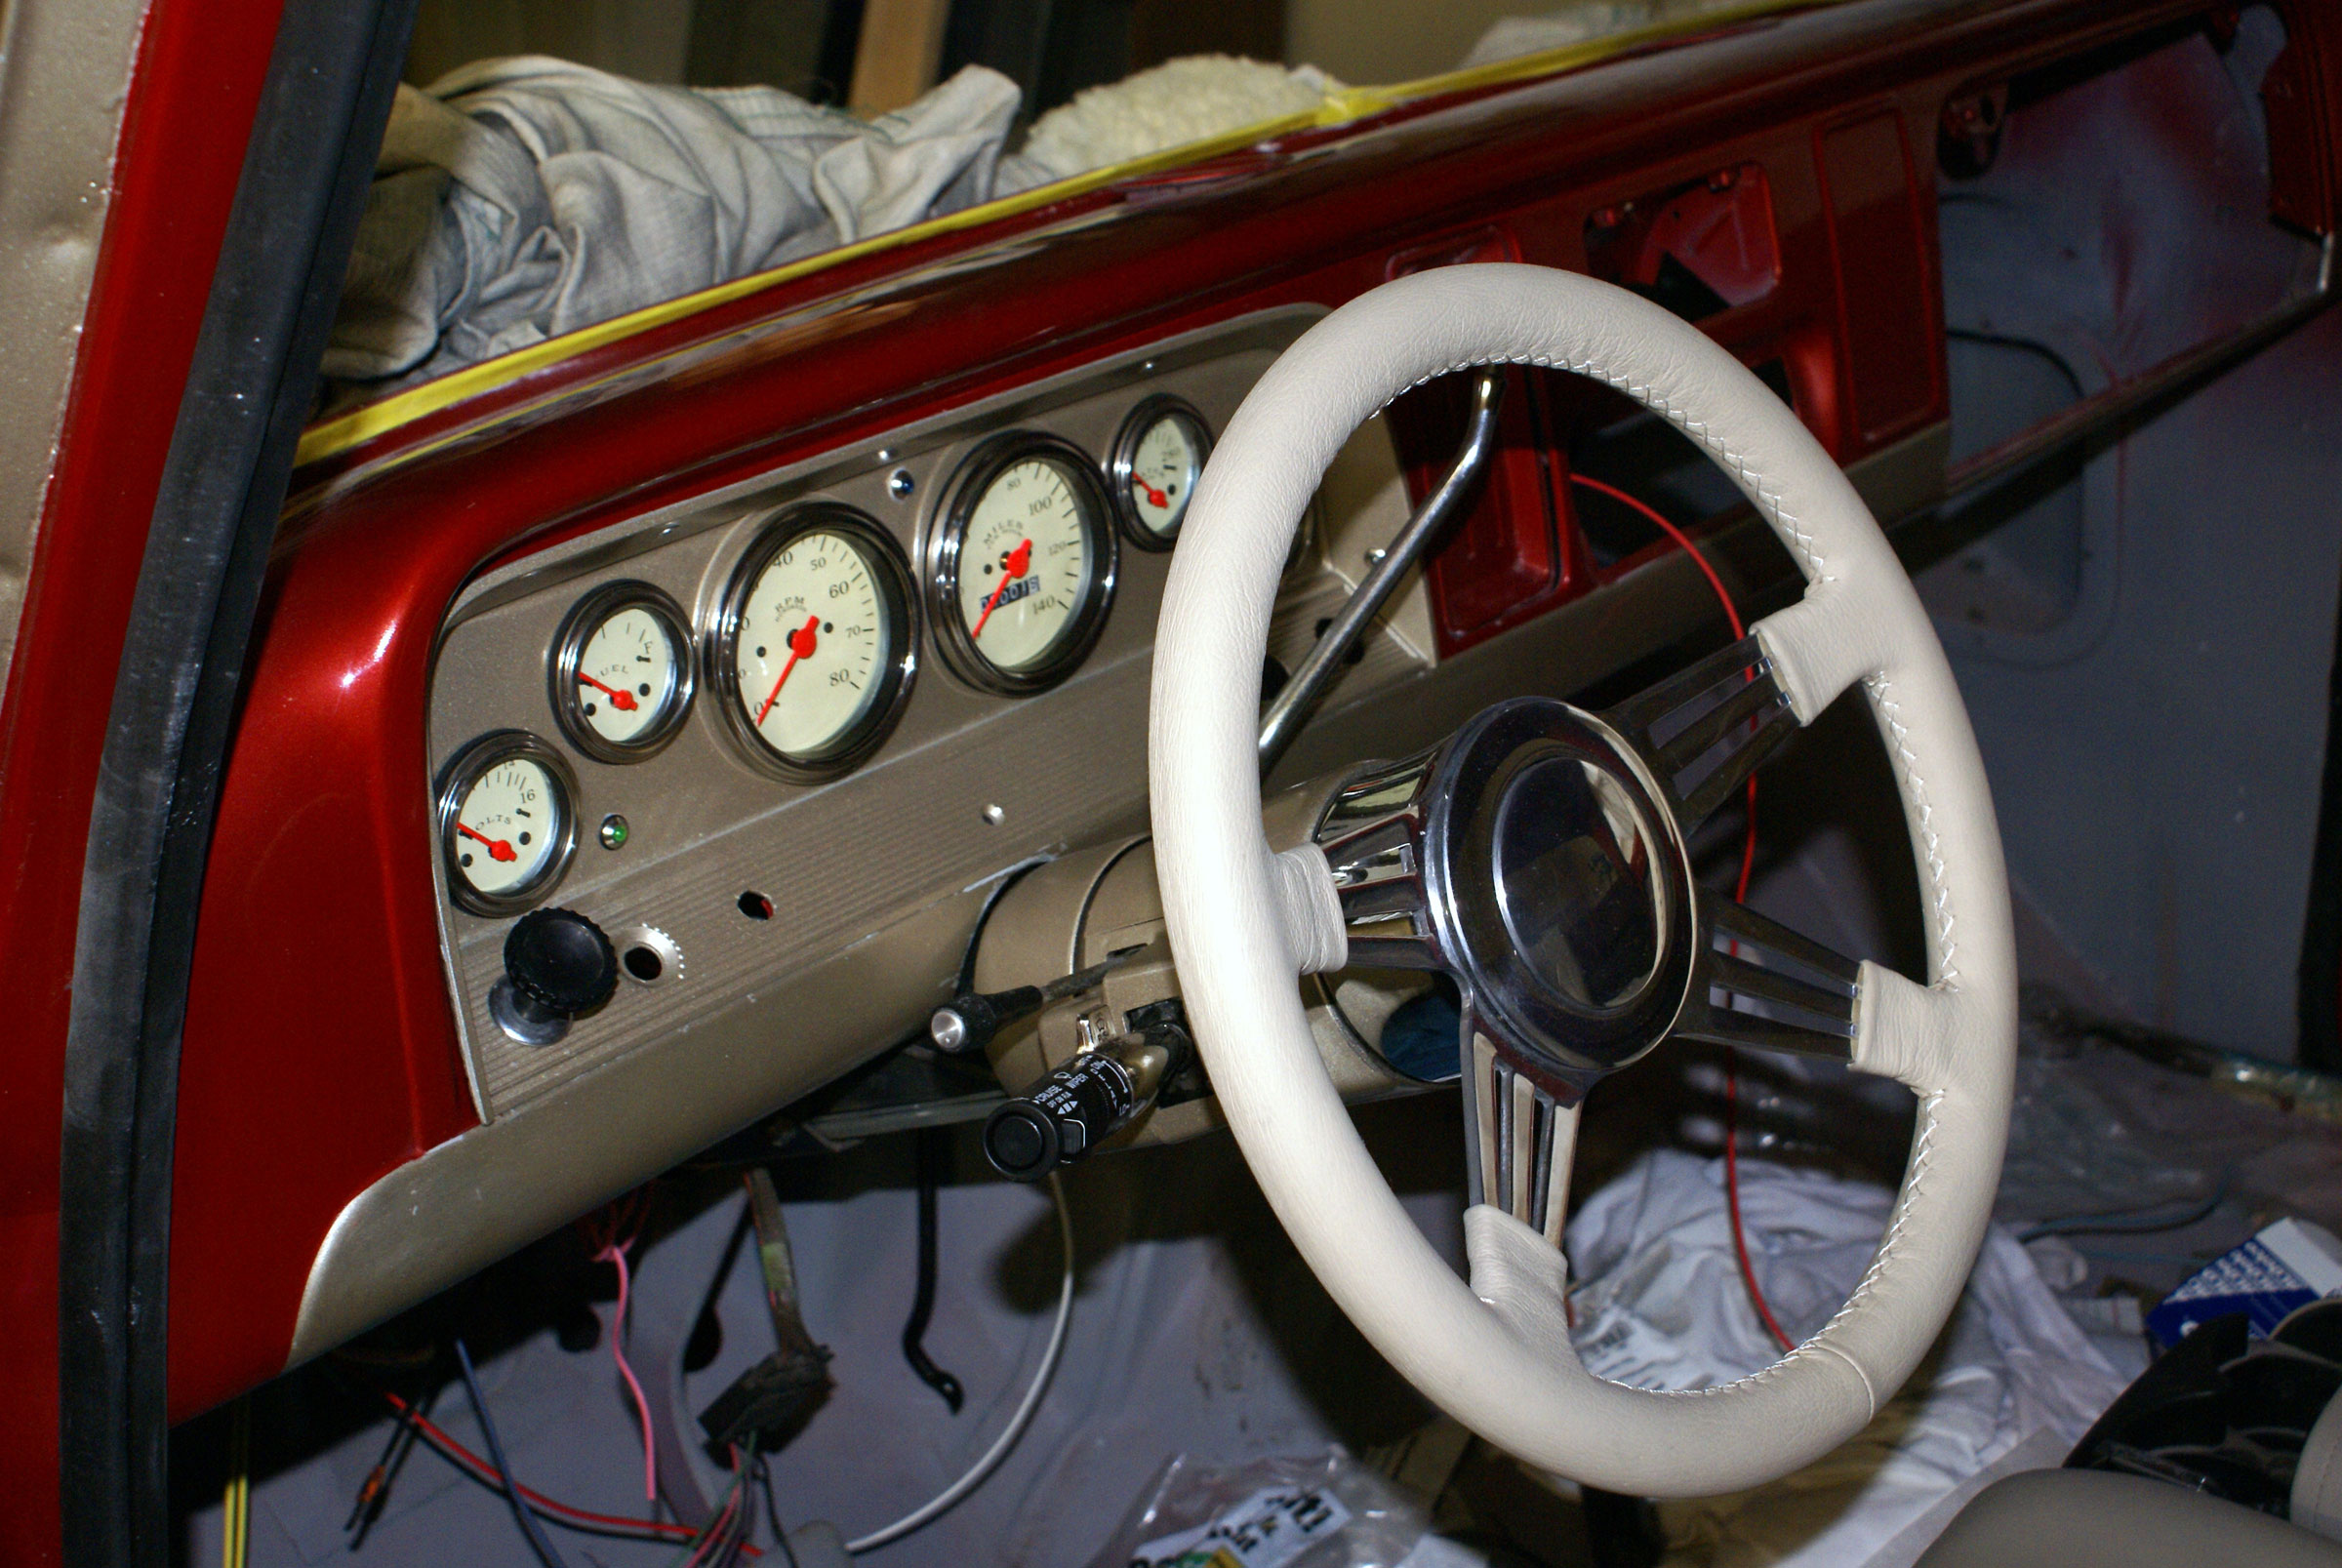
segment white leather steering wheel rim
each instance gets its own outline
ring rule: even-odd
[[[1636,296],[1578,275],[1516,264],[1443,267],[1393,281],[1343,306],[1306,333],[1265,375],[1224,430],[1195,493],[1166,586],[1153,662],[1150,755],[1154,855],[1187,1008],[1215,1089],[1245,1156],[1299,1250],[1361,1332],[1415,1387],[1482,1436],[1527,1463],[1605,1489],[1649,1496],[1712,1495],[1760,1483],[1809,1463],[1860,1429],[1919,1361],[1957,1302],[1988,1222],[2004,1146],[2015,1053],[2015,966],[2005,879],[1989,790],[1965,712],[1931,624],[1892,549],[1838,467],[1778,397],[1699,330]],[[1520,1222],[1483,1204],[1466,1216],[1473,1280],[1468,1287],[1425,1240],[1375,1168],[1322,1066],[1293,981],[1324,938],[1292,917],[1294,858],[1272,856],[1263,833],[1255,744],[1262,660],[1277,581],[1297,524],[1332,458],[1359,422],[1406,388],[1446,372],[1500,361],[1561,368],[1599,379],[1672,421],[1716,460],[1781,538],[1809,583],[1802,599],[1754,628],[1801,723],[1859,682],[1881,733],[1906,811],[1922,892],[1930,985],[1864,963],[1854,1062],[1911,1085],[1920,1108],[1905,1183],[1871,1269],[1836,1319],[1775,1366],[1732,1385],[1689,1394],[1630,1389],[1585,1372],[1567,1338],[1561,1256]]]

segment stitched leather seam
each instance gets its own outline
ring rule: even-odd
[[[1894,749],[1903,762],[1925,849],[1925,866],[1943,948],[1937,985],[1945,991],[1958,992],[1960,983],[1953,907],[1941,841],[1934,824],[1932,804],[1918,759],[1908,743],[1909,730],[1892,696],[1891,682],[1884,673],[1875,673],[1864,680],[1886,722]]]
[[[1844,1321],[1855,1313],[1901,1249],[1912,1210],[1916,1207],[1933,1165],[1935,1139],[1940,1123],[1936,1112],[1944,1097],[1940,1092],[1921,1101],[1918,1109],[1918,1133],[1902,1194],[1893,1209],[1890,1224],[1865,1274],[1844,1305],[1818,1333],[1771,1366],[1736,1381],[1700,1389],[1661,1390],[1673,1397],[1712,1396],[1756,1387],[1784,1374],[1795,1362],[1829,1354],[1855,1366],[1870,1395],[1873,1416],[1877,1410],[1877,1397],[1868,1375],[1851,1356],[1827,1342]]]
[[[1668,1390],[1637,1390],[1678,1399],[1701,1399],[1753,1390],[1787,1374],[1796,1362],[1830,1356],[1852,1367],[1864,1385],[1873,1417],[1879,1403],[1870,1375],[1853,1356],[1829,1342],[1841,1325],[1860,1308],[1902,1249],[1911,1216],[1931,1174],[1940,1120],[1937,1113],[1944,1097],[1940,1092],[1922,1100],[1918,1107],[1918,1134],[1902,1194],[1894,1208],[1890,1224],[1865,1274],[1844,1305],[1817,1334],[1772,1365],[1733,1382],[1697,1389]]]
[[[1945,1096],[1941,1090],[1922,1099],[1918,1106],[1918,1133],[1903,1191],[1894,1208],[1890,1225],[1861,1281],[1842,1307],[1814,1339],[1821,1341],[1850,1317],[1872,1293],[1900,1251],[1912,1213],[1918,1203],[1932,1168],[1936,1135],[1940,1126],[1939,1108]]]
[[[1561,369],[1604,382],[1659,414],[1703,445],[1716,462],[1740,476],[1747,489],[1757,496],[1760,509],[1777,524],[1811,583],[1835,582],[1804,525],[1784,508],[1780,496],[1765,487],[1763,476],[1744,458],[1711,432],[1706,424],[1689,419],[1653,388],[1635,385],[1623,377],[1603,369],[1591,360],[1581,362],[1545,354],[1515,354],[1487,359],[1461,360],[1416,379],[1402,393],[1446,375],[1499,363]],[[1381,405],[1387,409],[1397,394]]]

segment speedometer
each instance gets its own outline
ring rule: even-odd
[[[801,783],[833,776],[854,765],[881,742],[899,712],[916,663],[909,574],[893,542],[865,515],[839,504],[815,503],[787,514],[758,536],[736,570],[721,611],[710,654],[725,722],[753,763],[778,776]]]
[[[1099,637],[1112,591],[1117,558],[1110,505],[1092,462],[1079,449],[1048,436],[1011,433],[972,455],[952,481],[936,538],[932,586],[941,643],[953,669],[977,684],[1010,695],[1042,690],[1069,675]]]

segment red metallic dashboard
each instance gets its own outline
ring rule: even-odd
[[[1282,305],[1333,306],[1400,271],[1462,261],[1516,258],[1657,289],[1687,266],[1706,282],[1702,325],[1775,382],[1840,462],[1855,464],[1935,431],[1947,417],[1932,183],[1945,106],[2012,72],[2191,18],[2193,8],[2079,0],[1955,4],[1862,0],[1763,20],[1541,80],[1421,102],[834,266],[655,326],[411,422],[300,472],[266,592],[206,883],[182,1069],[170,1279],[172,1411],[183,1418],[283,1369],[312,1265],[338,1217],[372,1183],[475,1126],[439,942],[424,737],[436,638],[467,582],[552,545],[1158,341]],[[1429,578],[1441,653],[1474,649],[1637,569],[1651,552],[1606,547],[1565,483],[1580,430],[1611,416],[1562,381],[1520,376],[1498,477]],[[2287,177],[2286,198],[2321,224],[2330,208],[2340,38],[2329,9],[2293,6],[2294,69],[2320,154]],[[1399,453],[1419,485],[1450,441],[1435,393],[1398,411]]]

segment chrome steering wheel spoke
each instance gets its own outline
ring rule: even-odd
[[[1743,786],[1756,768],[1799,727],[1788,696],[1776,680],[1770,660],[1752,634],[1672,675],[1609,710],[1603,718],[1634,744],[1656,778],[1681,831],[1687,836]]]
[[[1579,1113],[1578,1104],[1548,1093],[1478,1026],[1467,1009],[1460,1044],[1465,1089],[1462,1099],[1470,1155],[1469,1203],[1495,1205],[1560,1247]]]
[[[1746,636],[1600,715],[1546,699],[1519,698],[1489,707],[1438,745],[1406,760],[1367,766],[1337,787],[1314,828],[1341,910],[1350,965],[1442,972],[1455,982],[1464,1007],[1460,1058],[1474,1202],[1490,1202],[1557,1243],[1578,1105],[1591,1085],[1673,1037],[1851,1061],[1861,971],[1856,963],[1694,880],[1689,836],[1799,724],[1761,643]]]
[[[1699,915],[1694,980],[1673,1037],[1851,1062],[1861,981],[1860,964],[1724,895],[1701,888],[1696,899]]]
[[[1450,970],[1433,915],[1425,880],[1425,841],[1429,770],[1436,751],[1370,769],[1341,786],[1320,821],[1314,839],[1326,857],[1342,910],[1351,964],[1380,968]]]

